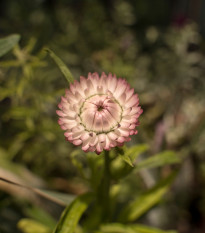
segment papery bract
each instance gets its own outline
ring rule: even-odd
[[[64,134],[67,140],[77,146],[81,146],[83,151],[87,152],[90,151],[94,151],[98,154],[105,150],[109,150],[113,147],[122,146],[124,142],[131,140],[130,135],[137,134],[136,126],[139,124],[138,119],[142,111],[141,107],[139,105],[138,95],[134,93],[134,89],[130,87],[126,80],[119,78],[118,80],[115,75],[102,73],[101,77],[96,73],[89,73],[88,78],[80,77],[80,81],[74,81],[74,82],[66,92],[65,97],[61,97],[61,101],[58,106],[60,110],[56,110],[59,117],[59,123],[62,129],[66,131]]]

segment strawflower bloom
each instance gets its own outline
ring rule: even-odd
[[[139,105],[139,101],[138,96],[125,80],[120,78],[118,79],[110,73],[107,75],[103,72],[100,77],[98,73],[88,74],[88,78],[80,77],[80,81],[74,81],[74,82],[66,92],[65,97],[61,97],[61,101],[58,106],[60,110],[56,110],[60,120],[58,122],[62,129],[66,131],[64,134],[66,139],[77,146],[81,146],[83,151],[87,152],[90,151],[100,154],[104,150],[109,150],[114,147],[118,146],[122,146],[124,142],[131,140],[130,135],[137,134],[136,126],[139,125],[138,119],[142,111],[141,107]]]

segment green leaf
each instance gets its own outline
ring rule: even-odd
[[[69,204],[74,200],[75,196],[76,195],[70,194],[62,193],[54,191],[47,190],[43,189],[37,189],[35,188],[36,193],[37,193],[42,196],[43,196],[48,199],[59,204],[65,206],[63,205],[67,205]]]
[[[68,68],[60,58],[56,55],[55,54],[54,52],[47,48],[45,50],[47,51],[50,56],[55,62],[61,71],[68,82],[70,85],[74,80],[74,79],[69,69]]]
[[[91,193],[86,193],[76,198],[64,211],[62,215],[58,224],[57,225],[55,231],[54,229],[54,233],[72,233],[75,231],[78,221],[79,223],[80,218],[89,205],[92,200],[92,196],[93,197]]]
[[[121,155],[120,155],[122,159],[132,167],[134,167],[130,157],[126,152],[125,154]]]
[[[126,152],[130,157],[132,160],[133,162],[133,160],[137,159],[138,156],[143,153],[149,149],[149,146],[146,144],[140,144],[138,145],[133,146],[129,148],[128,148]]]
[[[173,230],[162,230],[155,228],[140,224],[132,224],[134,225],[130,225],[134,231],[135,230],[137,231],[135,232],[144,233],[177,233],[177,231]]]
[[[176,231],[170,230],[166,231],[155,228],[140,224],[126,224],[126,225],[118,223],[113,223],[109,224],[101,225],[100,230],[96,231],[95,233],[130,233],[177,233]]]
[[[32,219],[21,219],[18,223],[18,225],[17,225],[20,230],[24,233],[51,233],[52,231],[53,230],[39,222]]]
[[[133,146],[129,148],[124,147],[124,151],[121,153],[120,154],[121,158],[132,167],[133,167],[133,163],[132,161],[136,159],[141,153],[145,152],[148,148],[149,147],[145,144],[141,144],[143,145],[139,145]]]
[[[7,183],[11,185],[14,185],[21,188],[27,189],[39,195],[56,203],[63,206],[70,204],[73,200],[74,199],[74,195],[61,193],[53,191],[45,190],[46,189],[35,188],[31,186],[19,184],[11,180],[6,178],[0,177],[0,181],[6,182]]]
[[[96,233],[140,233],[140,232],[133,230],[130,226],[121,224],[119,223],[113,223],[109,224],[106,224],[101,226],[99,231],[95,232]]]
[[[26,216],[27,216],[32,219],[39,222],[40,223],[52,229],[56,226],[56,220],[46,211],[41,208],[43,207],[39,207],[31,205],[32,206],[28,206],[25,211]]]
[[[152,156],[147,159],[144,160],[138,163],[136,167],[136,170],[138,170],[146,168],[151,168],[165,165],[170,164],[178,163],[182,160],[181,159],[178,154],[173,151],[169,151],[169,150]]]
[[[134,221],[144,214],[147,211],[160,201],[163,195],[168,191],[169,187],[173,180],[176,174],[172,174],[167,178],[161,181],[154,187],[147,192],[139,196],[127,206],[123,209],[119,216],[118,220],[121,222],[129,222]]]
[[[44,189],[40,188],[36,188],[30,185],[26,185],[32,183],[32,179],[36,180],[35,179],[35,176],[24,167],[21,165],[8,160],[10,153],[14,153],[20,147],[17,142],[17,145],[10,151],[10,149],[8,150],[3,149],[5,148],[0,147],[0,159],[1,169],[0,167],[1,172],[0,181],[2,181],[10,185],[14,186],[18,189],[20,188],[29,190],[34,193],[52,201],[60,205],[65,206],[69,205],[74,199],[76,195],[62,193]],[[29,134],[21,132],[23,133],[18,135],[17,140],[20,144],[29,137]],[[8,177],[15,177],[16,179],[11,179]],[[14,143],[15,145],[15,140]],[[15,181],[17,180],[18,182]]]
[[[148,145],[146,144],[140,144],[128,148],[124,146],[125,147],[120,148],[116,148],[116,151],[118,156],[114,156],[117,155],[114,153],[113,159],[111,163],[111,174],[114,179],[120,179],[125,177],[126,176],[136,168],[133,169],[133,164],[136,164],[136,158],[142,153],[148,150]]]
[[[9,51],[17,44],[20,39],[20,35],[16,34],[12,35],[11,35],[4,38],[0,39],[0,57],[1,57]]]

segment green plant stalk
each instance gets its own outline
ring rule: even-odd
[[[110,162],[109,151],[105,151],[104,162],[104,198],[103,202],[104,210],[104,214],[109,217],[110,209]]]
[[[102,222],[109,222],[110,212],[110,160],[109,151],[105,151],[104,156],[104,172],[102,180],[101,186],[99,189],[99,200],[98,200],[101,207],[102,213]]]

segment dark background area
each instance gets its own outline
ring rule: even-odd
[[[0,0],[0,37],[16,33],[21,35],[20,47],[0,59],[0,112],[1,116],[0,129],[0,159],[2,168],[1,175],[9,170],[8,177],[12,176],[16,169],[21,170],[21,174],[24,179],[27,171],[32,172],[33,185],[45,187],[68,193],[80,194],[84,189],[83,185],[75,180],[79,177],[70,161],[69,154],[76,149],[64,141],[63,134],[57,124],[57,117],[55,113],[60,95],[63,95],[66,82],[62,77],[58,69],[43,51],[43,47],[49,47],[68,65],[75,77],[86,76],[88,72],[113,72],[119,77],[125,77],[139,94],[140,99],[144,112],[141,118],[141,124],[138,135],[133,139],[133,143],[147,143],[150,147],[148,156],[168,149],[184,155],[179,174],[166,202],[158,209],[148,215],[143,221],[149,224],[166,229],[176,229],[182,233],[205,233],[205,167],[204,163],[205,143],[205,91],[205,42],[205,0],[130,0],[126,1],[114,0],[69,0]],[[16,225],[19,219],[26,216],[31,216],[33,205],[41,206],[42,202],[33,198],[30,204],[28,196],[2,185],[0,195],[0,233],[17,232]],[[57,219],[61,209],[49,208],[43,207]],[[169,168],[165,167],[157,171],[157,176],[162,176]]]

